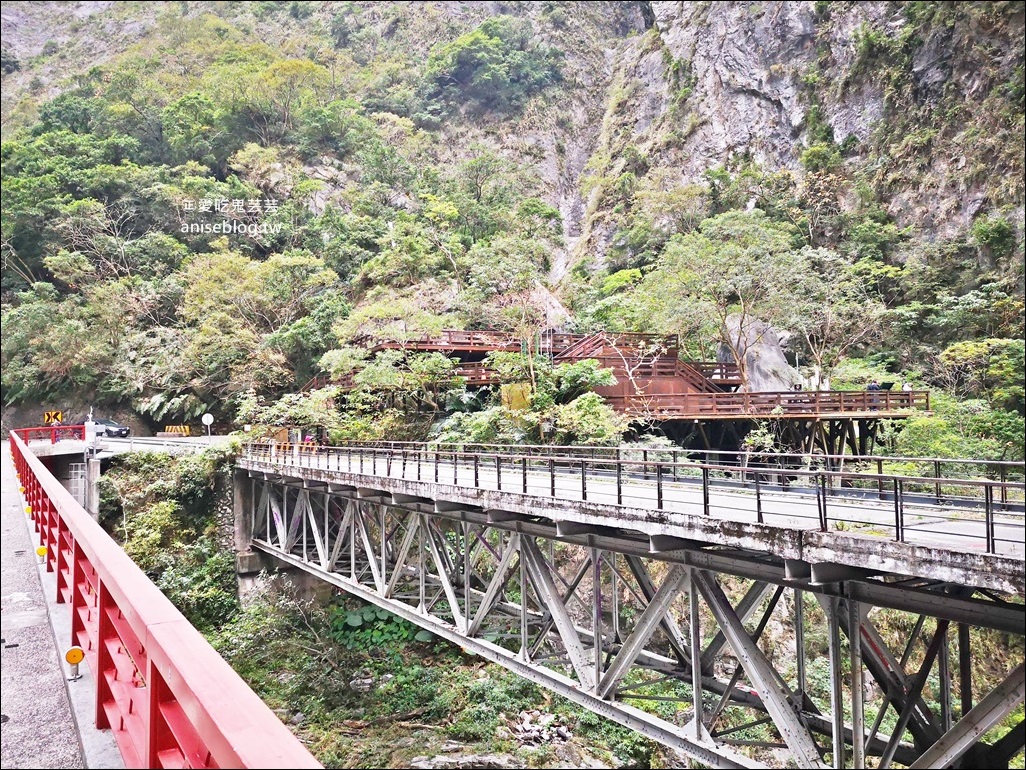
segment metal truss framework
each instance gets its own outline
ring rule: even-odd
[[[982,734],[1005,723],[1023,699],[1026,686],[1022,662],[976,705],[972,699],[970,625],[1023,633],[1022,607],[960,587],[869,579],[849,567],[827,575],[804,574],[800,565],[769,564],[757,554],[591,526],[341,484],[315,482],[252,470],[237,480],[237,506],[252,546],[437,634],[605,716],[712,767],[765,767],[775,749],[785,751],[799,767],[865,767],[869,756],[874,767],[1005,767],[1024,744],[1023,722],[986,743]],[[902,650],[891,649],[870,616],[878,605],[908,612],[913,629]],[[774,647],[763,632],[772,623],[792,629],[794,646]],[[827,640],[827,659],[806,659],[812,633]],[[952,687],[952,639],[957,647],[958,686]]]

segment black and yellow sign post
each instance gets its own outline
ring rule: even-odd
[[[44,425],[49,426],[53,424],[54,422],[63,423],[63,414],[62,410],[52,410],[43,412],[43,419]]]

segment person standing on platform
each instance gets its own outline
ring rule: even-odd
[[[872,395],[869,397],[870,411],[877,411],[878,398],[877,393],[882,389],[877,379],[873,379],[866,388],[867,391],[873,391]]]

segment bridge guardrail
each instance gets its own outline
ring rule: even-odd
[[[17,429],[11,432],[18,435],[24,441],[40,440],[49,441],[52,445],[63,439],[76,440],[85,440],[85,425],[47,426]]]
[[[26,440],[45,428],[11,431],[10,447],[26,506],[46,551],[46,570],[57,574],[57,602],[71,605],[72,639],[63,641],[82,647],[97,684],[95,725],[112,729],[127,768],[189,767],[194,768],[315,768],[321,766],[303,745],[221,657],[27,447]]]
[[[644,456],[624,458],[506,452],[485,453],[444,450],[435,445],[411,444],[399,448],[356,445],[279,448],[272,444],[251,443],[244,446],[244,456],[285,464],[441,483],[587,501],[596,500],[601,490],[602,502],[651,508],[658,511],[670,510],[669,493],[690,484],[701,486],[701,512],[708,517],[714,510],[713,492],[742,491],[753,496],[755,522],[773,524],[773,518],[802,519],[801,513],[771,514],[766,509],[779,490],[815,496],[817,513],[808,526],[819,530],[859,528],[862,534],[883,534],[905,543],[908,530],[930,535],[942,531],[956,540],[993,554],[1007,551],[1008,544],[1021,544],[1026,527],[1026,515],[1023,511],[1026,487],[1022,482],[958,478],[954,479],[830,470],[722,465],[713,463],[653,461]],[[893,505],[890,521],[857,517],[847,504],[869,498]],[[951,510],[939,509],[925,517],[922,511],[908,512],[907,507],[917,504],[950,506]]]
[[[842,471],[847,467],[855,470],[873,468],[878,476],[900,475],[922,477],[931,476],[935,498],[944,498],[944,485],[954,480],[965,479],[980,479],[1007,482],[1026,481],[1026,463],[1020,461],[986,460],[951,458],[904,457],[884,455],[831,455],[818,453],[738,452],[646,446],[615,446],[509,445],[505,444],[424,442],[378,442],[347,442],[347,446],[395,449],[426,447],[443,451],[549,456],[583,457],[591,460],[605,459],[610,461],[651,463],[656,462],[701,462],[733,468],[749,468],[778,469],[803,468],[807,470]],[[1008,497],[1008,488],[1001,487],[1000,502],[1006,504],[1013,501]],[[888,466],[898,466],[906,470],[898,474]]]

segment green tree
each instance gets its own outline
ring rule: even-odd
[[[807,254],[794,250],[795,232],[790,226],[772,221],[757,209],[750,212],[731,211],[703,221],[697,231],[672,238],[658,265],[638,286],[637,293],[646,307],[653,326],[666,332],[676,332],[686,337],[698,333],[715,336],[729,348],[739,366],[742,382],[747,383],[748,375],[744,349],[758,321],[778,322],[799,299],[801,282],[810,269]]]
[[[260,263],[232,251],[194,256],[186,265],[183,280],[187,287],[182,304],[182,317],[193,326],[187,354],[194,381],[201,391],[225,400],[249,390],[275,389],[295,382],[299,367],[289,354],[317,355],[325,342],[323,338],[296,339],[305,331],[317,332],[317,327],[331,326],[346,307],[327,299],[338,285],[337,275],[325,267],[322,260],[303,253],[280,254]],[[319,311],[323,315],[303,324],[302,320]],[[303,365],[309,370],[312,362]]]
[[[949,387],[964,398],[985,397],[992,405],[1022,412],[1025,404],[1023,372],[1026,368],[1023,339],[991,339],[960,341],[947,347],[938,357],[939,375]]]
[[[525,19],[501,15],[487,19],[478,28],[432,50],[427,63],[427,77],[441,96],[448,97],[450,93],[456,93],[485,107],[500,107],[519,108],[527,97],[559,78],[559,54],[553,49],[533,43],[533,26]]]
[[[801,335],[805,350],[813,364],[813,378],[817,383],[826,381],[835,367],[854,350],[867,347],[880,338],[886,308],[868,285],[866,279],[838,254],[827,249],[802,249],[804,272],[793,276],[798,283],[787,312],[782,318],[786,328]]]

